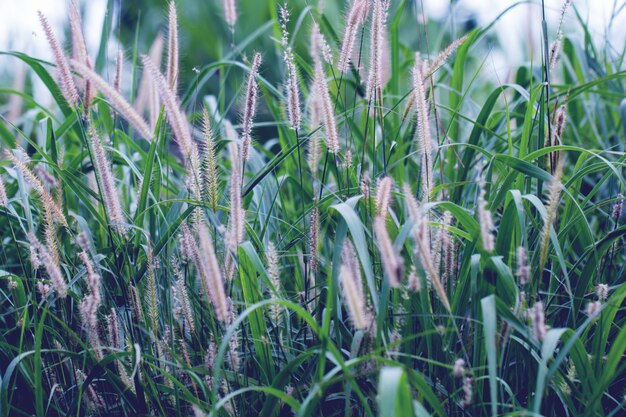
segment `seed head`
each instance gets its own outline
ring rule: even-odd
[[[51,49],[52,50],[61,82],[61,91],[64,97],[71,106],[76,107],[79,100],[78,92],[70,71],[68,62],[64,52],[47,19],[40,10],[38,14],[40,22]]]
[[[495,248],[495,240],[492,231],[494,227],[493,221],[491,213],[487,208],[487,204],[485,198],[486,193],[485,188],[484,180],[482,177],[479,181],[479,193],[477,205],[478,209],[479,220],[481,231],[481,236],[483,248],[486,252],[493,252]]]
[[[256,111],[256,106],[258,91],[258,84],[256,79],[258,76],[258,72],[262,61],[262,57],[260,53],[255,53],[248,77],[244,110],[242,118],[242,146],[241,155],[243,160],[245,161],[249,160],[250,154],[251,136],[253,123]]]
[[[390,286],[397,288],[400,284],[403,274],[403,259],[396,253],[388,233],[385,222],[385,217],[378,215],[374,220],[373,227],[380,253],[384,271],[389,281]]]
[[[112,105],[144,139],[151,141],[153,135],[149,127],[143,119],[133,108],[124,97],[88,66],[76,60],[71,60],[72,68],[83,77],[91,81],[94,87],[102,93]]]
[[[377,186],[376,199],[376,215],[386,218],[388,211],[391,198],[391,194],[393,186],[393,179],[388,176],[380,179]]]
[[[337,67],[340,72],[344,73],[348,70],[352,53],[358,32],[367,18],[368,10],[369,12],[368,0],[353,0],[352,4],[347,16],[345,29],[338,62]]]
[[[528,258],[524,246],[519,246],[517,250],[517,269],[516,274],[520,279],[521,285],[526,285],[530,280],[530,267],[528,264]]]
[[[547,330],[545,323],[544,305],[541,301],[537,301],[534,305],[530,312],[530,316],[532,327],[533,335],[536,340],[542,341],[545,337]]]

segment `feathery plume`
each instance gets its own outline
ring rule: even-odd
[[[121,92],[122,75],[123,69],[123,62],[124,58],[123,56],[123,52],[121,48],[118,49],[118,50],[116,62],[115,75],[113,84],[113,88],[118,92]]]
[[[456,263],[455,256],[454,239],[450,232],[450,229],[452,221],[452,215],[449,211],[445,211],[442,216],[442,220],[437,239],[439,251],[437,254],[437,260],[436,265],[441,273],[441,281],[443,286],[445,287],[448,280],[452,275],[454,268],[454,264]]]
[[[411,268],[408,278],[408,281],[407,286],[410,292],[419,292],[421,289],[421,282],[417,274],[417,270],[415,265],[412,265]]]
[[[279,271],[279,263],[277,251],[272,241],[269,241],[266,253],[267,263],[267,274],[274,289],[271,292],[271,297],[274,301],[278,300],[278,296],[281,291],[281,285]],[[271,314],[276,326],[280,322],[281,316],[281,306],[277,304],[272,304],[271,309]]]
[[[470,406],[472,402],[473,390],[473,379],[470,377],[465,377],[463,380],[463,389],[462,387],[464,397],[463,398],[462,405],[464,408]]]
[[[371,184],[371,180],[370,176],[369,171],[365,171],[365,172],[362,176],[359,186],[359,191],[363,194],[363,198],[366,203],[369,204],[370,197],[371,195],[370,190]]]
[[[487,208],[487,204],[485,198],[486,193],[484,179],[481,177],[479,181],[479,194],[477,204],[481,233],[481,237],[483,249],[487,252],[493,252],[495,248],[495,240],[492,231],[494,227],[493,221],[491,213]]]
[[[234,33],[234,27],[237,21],[237,15],[236,4],[235,0],[223,0],[224,16],[226,22],[230,27]]]
[[[89,124],[89,134],[91,141],[92,151],[94,155],[95,169],[97,175],[99,179],[104,201],[105,208],[114,229],[123,236],[126,232],[125,219],[115,185],[113,175],[101,140],[96,130],[92,124]]]
[[[547,212],[541,235],[541,237],[539,271],[543,271],[547,262],[549,251],[550,233],[552,229],[552,225],[557,216],[561,193],[561,180],[563,172],[563,163],[561,160],[557,166],[553,179],[550,184],[548,194],[547,206],[546,210]]]
[[[215,315],[219,321],[226,321],[228,314],[228,305],[224,285],[224,280],[217,259],[210,234],[206,224],[204,221],[197,225],[199,241],[199,247],[194,254],[194,262],[201,278],[203,292],[207,295],[213,306]]]
[[[391,198],[391,194],[393,185],[393,179],[388,176],[381,178],[378,182],[375,201],[376,212],[377,216],[380,216],[386,219],[388,211]]]
[[[340,72],[345,73],[349,68],[350,60],[357,36],[359,30],[366,20],[369,9],[368,4],[368,0],[353,0],[352,4],[347,16],[345,29],[338,62],[337,67]]]
[[[387,14],[389,6],[389,0],[373,0],[373,7],[370,34],[370,59],[366,95],[369,100],[373,99],[377,92],[379,97],[384,84],[384,59],[386,38],[385,29],[386,31],[385,23],[387,18]]]
[[[211,126],[210,118],[207,110],[203,107],[203,131],[204,135],[203,170],[203,176],[204,190],[213,211],[216,211],[219,200],[219,190],[218,167],[216,158],[216,154],[214,136]]]
[[[288,119],[291,127],[297,131],[300,127],[301,122],[300,99],[300,94],[298,86],[298,82],[297,69],[294,60],[293,51],[288,41],[289,34],[287,29],[287,25],[289,21],[289,12],[285,5],[280,7],[280,19],[283,36],[281,42],[284,49],[283,60],[285,62],[287,73],[287,80],[285,88],[286,92],[287,108]]]
[[[6,189],[4,183],[4,179],[3,181],[1,174],[0,176],[0,207],[7,207],[8,205],[8,199]]]
[[[309,101],[307,106],[308,110],[308,118],[309,128],[313,131],[309,139],[308,152],[308,157],[307,162],[313,176],[316,176],[320,158],[320,152],[321,130],[319,129],[323,122],[323,113],[321,97],[319,95],[315,86],[315,80],[310,87]]]
[[[56,222],[65,227],[69,227],[66,219],[61,209],[57,204],[51,194],[45,189],[43,185],[34,173],[30,170],[26,164],[30,162],[30,160],[24,151],[20,152],[24,155],[25,161],[18,159],[12,152],[5,148],[4,154],[22,174],[29,185],[35,189],[40,198],[44,213],[46,224],[51,225]]]
[[[250,156],[251,136],[253,123],[256,111],[256,104],[258,92],[258,84],[256,79],[258,75],[259,68],[261,64],[262,60],[261,54],[257,52],[254,56],[248,77],[247,84],[244,110],[242,118],[242,148],[241,152],[242,160],[247,161]]]
[[[325,42],[317,24],[312,27],[311,42],[311,49],[314,62],[314,74],[313,85],[315,92],[318,96],[321,104],[323,128],[325,135],[327,147],[330,153],[337,154],[339,151],[339,140],[333,106],[325,77],[322,58]]]
[[[120,341],[120,337],[117,316],[116,309],[111,307],[110,313],[107,317],[107,327],[109,338],[109,342],[112,348],[117,349],[121,346]]]
[[[433,148],[429,121],[428,104],[426,93],[426,89],[422,72],[422,63],[418,53],[416,56],[416,63],[413,70],[414,84],[414,94],[416,106],[416,121],[417,125],[416,130],[416,138],[420,148],[421,154],[421,175],[423,199],[427,201],[429,200],[433,184],[433,163],[432,158]]]
[[[151,114],[151,127],[154,129],[158,114],[153,115],[151,105],[152,97],[156,95],[157,106],[156,110],[158,113],[158,95],[149,77],[144,74],[140,81],[134,106],[138,113],[142,115],[149,109]],[[150,48],[148,55],[153,63],[159,67],[162,60],[162,54],[164,46],[163,36],[159,33],[155,38]]]
[[[413,238],[416,243],[416,255],[420,261],[426,273],[427,277],[434,287],[435,290],[442,303],[448,312],[451,312],[451,307],[444,287],[439,277],[439,274],[436,268],[432,254],[429,241],[429,226],[427,216],[422,216],[417,202],[406,186],[405,189],[405,199],[409,208],[410,218],[414,224],[412,231]]]
[[[545,337],[547,330],[545,323],[545,319],[544,308],[543,302],[537,301],[532,308],[529,313],[531,321],[533,334],[534,338],[540,341],[542,341]]]
[[[168,37],[167,76],[166,74],[167,84],[174,93],[176,94],[179,71],[179,59],[178,36],[177,11],[175,1],[171,0],[169,4],[169,14]]]
[[[158,91],[160,97],[163,102],[168,120],[173,131],[182,153],[186,160],[192,152],[194,145],[188,123],[183,113],[178,104],[178,100],[170,88],[167,82],[155,64],[151,61],[150,57],[143,55],[142,61],[147,74]]]
[[[586,308],[586,314],[591,317],[593,317],[599,314],[602,308],[602,303],[599,301],[593,301],[595,302],[591,302],[587,303]]]
[[[68,62],[60,43],[56,37],[47,19],[40,10],[38,12],[38,16],[46,37],[53,53],[59,75],[61,82],[61,91],[65,99],[71,106],[76,107],[79,100],[78,92],[70,71]]]
[[[624,207],[624,197],[621,193],[617,195],[617,197],[618,201],[613,205],[611,216],[613,220],[617,223],[621,217]]]
[[[71,64],[75,71],[85,78],[90,80],[95,88],[101,92],[113,106],[144,139],[151,141],[152,135],[149,127],[143,119],[133,108],[124,97],[94,71],[86,65],[75,60],[71,60]]]
[[[395,288],[399,288],[403,273],[403,260],[395,251],[387,230],[384,216],[378,215],[374,220],[373,227],[377,242],[380,251],[383,268],[391,286]]]
[[[134,316],[135,320],[142,322],[144,321],[143,309],[141,303],[140,298],[139,291],[136,286],[132,285],[130,286],[131,292],[131,297],[132,309]]]
[[[239,156],[239,150],[236,142],[229,142],[229,150],[231,161],[230,192],[230,214],[228,228],[226,235],[226,240],[228,251],[236,253],[238,245],[243,241],[245,233],[245,212],[242,206],[241,183],[241,158]],[[225,267],[227,280],[231,280],[235,270],[235,266],[231,254],[226,253]]]
[[[453,369],[453,373],[455,377],[460,378],[464,376],[465,374],[465,360],[461,358],[460,358],[455,361]]]
[[[343,291],[343,297],[348,308],[352,322],[355,328],[361,330],[369,327],[371,318],[367,311],[360,266],[358,262],[354,248],[350,240],[346,238],[344,244],[342,251],[342,263],[340,267],[339,275]]]
[[[79,256],[85,268],[87,281],[89,290],[89,294],[84,297],[80,305],[80,310],[82,318],[90,344],[97,351],[96,356],[101,356],[100,350],[101,344],[98,329],[97,311],[100,305],[101,300],[100,289],[101,277],[94,269],[94,267],[86,252],[79,252]]]
[[[309,240],[309,253],[310,267],[312,272],[316,272],[318,269],[318,246],[319,224],[319,211],[317,203],[317,200],[314,200],[313,205],[313,209],[311,215],[310,225]]]
[[[30,242],[36,249],[38,256],[48,275],[55,291],[56,291],[60,298],[66,298],[68,287],[59,266],[55,261],[47,248],[39,242],[37,238],[33,233],[29,233],[28,238]]]
[[[88,56],[86,44],[82,27],[82,21],[80,11],[76,0],[71,0],[68,8],[69,14],[69,21],[72,40],[72,58],[80,62],[86,63],[88,60]]]
[[[433,75],[452,54],[467,40],[468,36],[465,35],[457,39],[450,44],[429,63],[423,74],[423,79],[426,80]]]
[[[606,301],[608,297],[609,289],[608,285],[602,283],[597,285],[596,292],[599,301],[602,302]]]
[[[528,264],[528,257],[524,246],[519,246],[517,250],[517,269],[516,274],[520,279],[521,285],[526,285],[530,280],[530,267]]]
[[[563,33],[559,32],[556,39],[551,43],[549,51],[549,68],[551,72],[556,68],[560,56],[563,37]]]
[[[173,297],[175,301],[175,306],[174,310],[176,315],[181,319],[181,323],[186,323],[190,331],[194,333],[195,328],[188,292],[185,283],[185,279],[180,269],[180,266],[177,258],[172,255],[171,262],[172,270],[177,283],[172,287],[173,291]]]
[[[146,247],[147,280],[145,290],[148,316],[152,327],[153,336],[156,336],[159,324],[159,298],[157,293],[156,272],[157,267],[151,246]]]
[[[72,41],[72,58],[83,63],[90,68],[92,68],[92,64],[88,54],[82,26],[82,21],[77,2],[72,0],[69,7],[69,18]],[[89,112],[90,107],[93,99],[93,93],[90,80],[84,79],[82,83],[78,83],[83,89],[83,111],[86,116]]]
[[[143,55],[142,58],[143,65],[157,90],[163,103],[168,120],[178,144],[185,163],[188,168],[192,182],[192,194],[198,199],[201,188],[199,182],[199,169],[200,165],[198,148],[192,138],[189,125],[183,112],[178,104],[178,100],[173,92],[168,86],[167,82],[158,69],[148,56]]]

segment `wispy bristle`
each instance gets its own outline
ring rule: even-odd
[[[114,78],[113,87],[117,92],[121,92],[122,77],[123,65],[123,60],[124,60],[122,48],[118,49],[118,50],[116,62],[115,77]]]
[[[24,162],[19,159],[11,152],[7,149],[5,149],[4,154],[22,174],[27,182],[33,187],[39,196],[43,208],[46,216],[63,226],[68,227],[67,219],[51,194],[45,189],[43,185],[34,173],[25,165],[30,161],[26,155],[26,162]],[[25,155],[25,152],[21,152]]]
[[[347,16],[345,29],[337,66],[340,72],[345,73],[349,68],[350,60],[357,36],[359,30],[366,20],[369,8],[368,5],[368,0],[354,0]]]
[[[230,214],[226,236],[226,244],[228,249],[225,261],[226,279],[230,281],[234,274],[236,267],[234,263],[233,257],[230,252],[236,253],[238,246],[243,240],[245,232],[245,212],[242,206],[241,185],[241,171],[242,163],[239,153],[238,147],[236,142],[229,142],[229,150],[231,162],[230,191]]]
[[[89,294],[84,297],[80,307],[83,321],[90,336],[94,336],[89,333],[98,334],[98,326],[97,311],[101,303],[100,287],[101,279],[99,274],[95,271],[94,267],[86,252],[83,251],[78,254],[86,271],[86,278],[89,290]]]
[[[188,169],[192,184],[192,194],[195,198],[199,198],[201,187],[199,182],[200,178],[200,174],[199,170],[200,166],[198,147],[192,138],[190,128],[185,115],[179,106],[178,101],[175,95],[168,85],[166,80],[149,57],[144,55],[142,59],[143,64],[154,84],[164,105],[166,115],[178,144],[185,163]]]
[[[533,334],[534,338],[540,341],[542,341],[545,337],[547,330],[545,323],[545,318],[544,307],[543,302],[537,301],[529,312],[532,326]]]
[[[237,13],[236,4],[235,0],[223,0],[224,16],[226,22],[230,27],[233,32],[237,21]]]
[[[195,326],[188,293],[185,281],[185,277],[180,268],[179,263],[177,258],[173,256],[171,259],[171,264],[173,273],[176,279],[176,283],[172,288],[175,305],[174,311],[181,321],[181,322],[186,324],[191,332],[195,332]]]
[[[110,85],[94,71],[86,65],[73,59],[71,63],[74,70],[84,77],[90,80],[95,88],[102,93],[113,106],[144,139],[151,141],[153,135],[149,127],[143,119],[133,108],[123,96]]]
[[[517,250],[517,266],[516,275],[519,277],[521,285],[526,285],[530,280],[530,267],[528,264],[528,257],[524,246],[519,246]]]
[[[318,268],[318,247],[319,225],[319,211],[316,200],[313,204],[313,209],[311,214],[309,236],[309,254],[310,268],[312,272],[316,272]]]
[[[442,65],[456,50],[460,46],[467,40],[468,36],[465,35],[457,39],[450,44],[429,63],[427,68],[423,74],[423,79],[426,80],[436,72]]]
[[[318,26],[316,23],[312,29],[311,39],[312,48],[311,46],[314,62],[314,87],[319,98],[321,105],[323,125],[328,151],[336,155],[339,151],[339,140],[332,102],[325,77],[322,59],[322,49],[319,45],[324,43]]]
[[[52,50],[61,82],[61,91],[64,97],[71,106],[76,107],[79,100],[78,92],[70,71],[69,65],[65,54],[48,21],[41,11],[38,11],[39,20],[44,31],[47,39]]]
[[[279,264],[278,255],[274,244],[270,241],[268,245],[266,253],[267,263],[267,274],[273,287],[271,291],[271,296],[274,301],[278,300],[281,292],[281,282],[279,272]],[[277,304],[272,304],[271,309],[272,318],[274,321],[274,325],[278,326],[281,318],[282,307]]]
[[[539,271],[543,271],[548,259],[550,236],[552,229],[552,225],[557,216],[561,193],[561,180],[563,172],[563,164],[561,160],[556,169],[554,176],[550,184],[548,192],[548,198],[546,210],[546,216],[541,235],[541,237]]]
[[[378,246],[380,251],[381,259],[385,273],[389,281],[390,286],[395,287],[399,287],[403,274],[403,259],[396,253],[386,227],[384,216],[378,215],[374,220],[373,226]]]
[[[441,302],[449,313],[451,310],[451,306],[445,289],[441,281],[433,258],[429,239],[430,233],[430,229],[427,216],[421,214],[419,206],[416,200],[405,187],[405,197],[409,211],[409,216],[414,225],[412,229],[413,238],[417,246],[415,250],[416,255],[423,267],[429,280],[432,284]]]
[[[58,264],[54,260],[49,251],[45,246],[41,244],[37,238],[33,233],[29,233],[28,238],[30,242],[36,249],[40,260],[46,271],[55,290],[60,298],[65,298],[67,295],[68,287]]]
[[[367,83],[367,90],[366,95],[369,100],[373,99],[375,94],[380,95],[384,82],[384,63],[385,45],[386,33],[385,35],[387,14],[389,5],[389,0],[373,0],[373,7],[370,34],[370,56],[369,71]]]
[[[433,165],[432,158],[433,148],[430,127],[428,109],[428,104],[422,71],[422,62],[418,54],[416,54],[416,63],[413,71],[414,81],[414,93],[417,119],[416,136],[420,148],[421,160],[421,178],[423,198],[426,202],[429,200],[433,185]]]
[[[82,21],[78,5],[75,0],[71,0],[69,8],[69,18],[72,41],[72,55],[74,59],[92,68],[91,61],[88,54],[82,26]],[[93,98],[93,94],[90,80],[85,79],[81,87],[84,91],[83,102],[84,113],[88,115],[91,104]]]
[[[347,306],[353,324],[356,329],[365,329],[369,327],[371,319],[371,315],[367,311],[360,266],[356,258],[356,253],[350,240],[346,238],[342,252],[342,263],[340,269],[339,275],[343,291],[343,297]]]
[[[206,224],[203,221],[198,227],[199,249],[196,253],[195,262],[200,274],[202,282],[203,290],[210,300],[213,306],[216,317],[221,321],[226,321],[228,314],[228,305],[224,285],[224,280],[217,259],[210,234]]]
[[[158,101],[158,92],[151,81],[149,76],[143,74],[140,81],[134,106],[138,113],[143,116],[148,109],[150,116],[150,125],[154,131],[159,110],[160,105]],[[148,56],[155,65],[160,66],[164,44],[163,36],[159,33],[155,38],[150,48]]]
[[[219,189],[218,166],[216,158],[216,154],[214,136],[211,126],[210,117],[205,107],[203,107],[203,130],[204,138],[203,163],[203,172],[202,174],[204,186],[204,190],[209,203],[214,211],[217,209],[217,205],[219,201]]]
[[[393,179],[388,176],[380,179],[378,182],[376,193],[376,201],[375,205],[376,209],[376,214],[385,218],[387,215],[388,210],[391,199],[391,194],[393,186]]]
[[[121,206],[110,165],[100,138],[95,128],[90,123],[89,131],[94,159],[95,170],[100,182],[102,189],[102,193],[107,214],[114,229],[122,235],[126,233],[125,218]]]
[[[493,252],[495,248],[495,240],[492,231],[494,227],[492,216],[491,212],[487,209],[487,205],[485,197],[486,192],[485,188],[484,179],[481,177],[479,181],[479,194],[477,204],[478,213],[481,232],[481,238],[483,249],[487,252]]]
[[[0,207],[7,207],[8,205],[8,199],[6,190],[2,176],[0,175]]]
[[[179,71],[179,59],[178,36],[177,11],[175,1],[171,0],[169,4],[169,16],[168,39],[167,76],[166,74],[167,83],[172,91],[176,94]]]
[[[256,111],[256,104],[258,92],[258,84],[256,79],[258,75],[259,68],[262,61],[262,57],[260,53],[255,53],[248,77],[247,84],[244,108],[242,119],[242,144],[241,155],[243,160],[245,161],[249,160],[250,154],[251,138],[252,128]]]
[[[289,21],[289,13],[286,5],[280,7],[281,25],[283,36],[281,42],[284,49],[283,58],[287,71],[287,80],[285,84],[288,120],[292,128],[296,130],[300,129],[301,120],[300,99],[297,70],[294,60],[293,52],[288,40],[288,36],[287,25]]]

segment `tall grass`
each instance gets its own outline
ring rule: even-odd
[[[227,0],[219,17],[229,37],[219,40],[230,52],[189,76],[179,62],[177,4],[170,3],[168,38],[157,38],[152,52],[138,50],[118,55],[117,74],[108,79],[101,56],[79,53],[69,58],[42,16],[55,55],[56,65],[19,52],[2,52],[4,63],[24,62],[54,98],[54,106],[35,101],[27,88],[1,90],[2,96],[22,96],[25,107],[16,119],[1,118],[0,205],[0,415],[149,415],[450,416],[475,415],[626,416],[626,338],[623,201],[624,182],[624,55],[598,51],[576,8],[567,11],[580,23],[583,41],[561,31],[559,22],[534,22],[544,35],[542,61],[520,66],[510,82],[499,85],[484,78],[482,52],[492,25],[453,38],[445,31],[416,51],[400,37],[416,12],[406,1],[356,0],[346,7],[347,24],[336,26],[320,7],[305,7],[300,15],[269,1],[275,21],[250,34],[237,24],[242,8]],[[267,37],[274,26],[275,50],[251,51],[247,46],[254,38]],[[216,97],[197,94],[213,79],[222,87]],[[72,39],[83,39],[75,13]],[[263,74],[279,71],[281,82],[273,83]],[[165,67],[160,61],[163,39],[167,39]],[[433,31],[420,25],[420,37]],[[225,85],[241,86],[234,95]]]

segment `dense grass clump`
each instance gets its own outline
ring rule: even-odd
[[[86,48],[77,4],[70,4],[71,54],[41,13],[41,23],[56,60],[52,64],[18,52],[3,52],[2,61],[27,65],[27,79],[40,79],[54,100],[53,106],[38,102],[28,83],[0,90],[4,115],[0,121],[0,415],[335,416],[447,416],[478,415],[626,416],[626,296],[624,198],[624,54],[597,50],[576,9],[562,8],[580,22],[585,37],[567,36],[559,22],[534,22],[543,39],[540,60],[519,67],[505,85],[484,76],[485,52],[491,25],[451,36],[445,28],[416,23],[415,1],[355,0],[348,3],[342,24],[318,6],[268,3],[273,20],[248,32],[237,23],[242,8],[233,0],[225,0],[220,17],[225,39],[207,39],[224,50],[223,59],[193,70],[180,67],[179,32],[177,4],[169,3],[166,34],[158,36],[149,52],[134,46],[107,63],[106,52],[111,24],[105,26],[100,54],[92,58]],[[274,49],[252,50],[250,42],[270,38]]]

